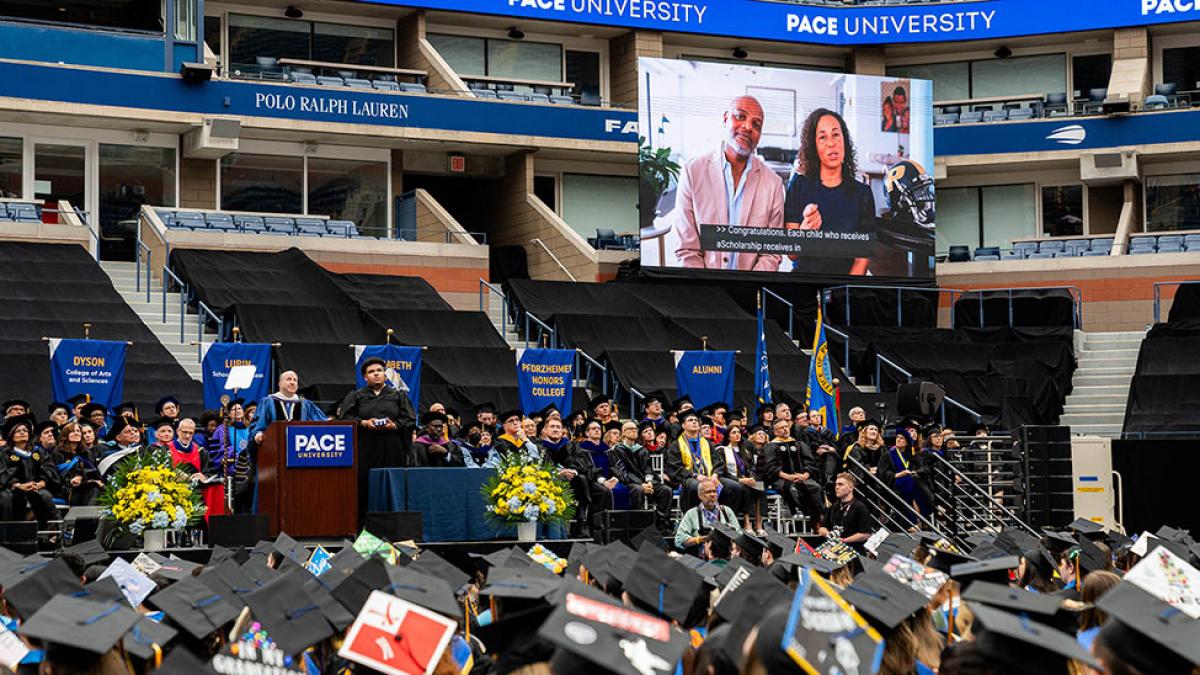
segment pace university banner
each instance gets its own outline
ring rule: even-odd
[[[423,347],[389,345],[355,345],[355,367],[356,387],[361,388],[367,385],[363,376],[361,364],[368,358],[378,358],[384,360],[387,379],[392,386],[406,392],[414,411],[420,411],[419,401]]]
[[[122,341],[85,340],[51,338],[49,342],[52,389],[54,401],[65,401],[81,393],[88,395],[91,400],[111,409],[122,401],[124,373],[127,343]]]
[[[223,342],[206,344],[202,360],[202,372],[205,408],[216,410],[223,406],[222,396],[226,400],[240,398],[256,403],[269,394],[270,384],[268,374],[271,370],[271,346],[267,344]],[[224,389],[232,368],[237,366],[254,366],[255,370],[251,386],[237,391]]]
[[[553,404],[563,413],[572,410],[572,399],[576,354],[575,350],[529,348],[516,350],[517,378],[522,409],[527,415]]]
[[[734,383],[735,351],[674,351],[678,396],[689,396],[697,409],[703,408],[713,403],[722,402],[733,405]]]

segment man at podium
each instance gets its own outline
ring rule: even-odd
[[[328,417],[317,405],[298,395],[298,375],[293,371],[282,372],[278,380],[278,391],[262,399],[258,406],[258,417],[254,423],[252,435],[256,444],[262,444],[263,433],[273,422],[312,421],[325,421]]]

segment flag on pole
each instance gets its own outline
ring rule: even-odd
[[[755,395],[758,405],[769,404],[773,403],[769,372],[765,333],[765,319],[760,297],[758,312],[758,331],[756,349],[756,364]]]
[[[816,326],[813,343],[805,405],[808,410],[816,410],[820,412],[827,428],[833,430],[839,429],[837,404],[832,372],[820,303],[818,302]]]

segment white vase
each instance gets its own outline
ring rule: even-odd
[[[537,533],[538,523],[534,522],[522,522],[517,525],[517,537],[519,542],[535,542],[537,539]]]
[[[167,530],[163,529],[146,529],[143,533],[143,548],[148,551],[158,551],[166,548],[166,538]]]

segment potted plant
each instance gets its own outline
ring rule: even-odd
[[[503,460],[497,470],[482,486],[481,493],[485,501],[488,519],[498,528],[516,525],[519,542],[536,541],[538,523],[567,525],[573,518],[576,508],[575,500],[568,483],[558,475],[557,469],[553,464],[524,462],[515,457]]]
[[[114,522],[116,533],[141,536],[146,550],[156,550],[165,548],[166,531],[180,529],[199,520],[205,512],[201,497],[185,472],[172,464],[169,450],[157,449],[133,454],[118,465],[99,499],[99,503],[105,508],[104,516]]]
[[[662,196],[677,179],[681,166],[670,158],[672,151],[669,147],[651,148],[646,138],[642,135],[639,139],[638,161],[639,165],[639,200],[640,228],[651,226],[657,213],[657,206]]]

